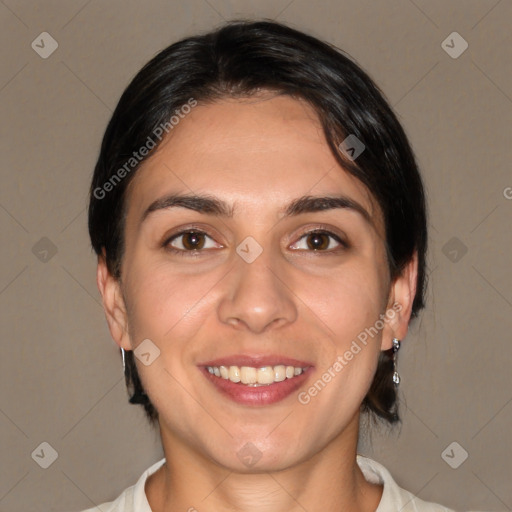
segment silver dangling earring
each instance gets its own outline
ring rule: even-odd
[[[397,355],[398,351],[400,348],[400,342],[397,338],[393,338],[392,342],[392,346],[393,356],[392,355],[393,363],[393,375],[392,380],[397,387],[400,383],[400,377],[397,370]]]
[[[125,351],[122,347],[121,350],[122,356],[123,372],[124,374],[126,371],[125,355]]]

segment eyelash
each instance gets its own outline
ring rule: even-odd
[[[210,250],[208,249],[198,249],[190,250],[178,249],[171,246],[170,243],[184,235],[189,234],[195,234],[208,237],[213,240],[207,233],[199,229],[188,228],[190,229],[181,231],[168,238],[166,238],[162,245],[164,248],[174,254],[181,256],[199,256],[199,253]],[[303,233],[293,245],[304,238],[311,235],[318,234],[327,236],[333,239],[341,246],[334,249],[317,250],[311,249],[296,249],[305,252],[312,252],[318,254],[324,253],[328,254],[332,254],[349,248],[349,244],[337,235],[326,229],[320,227]]]

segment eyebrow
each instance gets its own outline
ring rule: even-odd
[[[171,194],[155,200],[144,212],[141,219],[141,223],[153,212],[161,210],[165,210],[178,207],[185,208],[201,213],[215,216],[232,218],[234,214],[234,207],[223,201],[217,198],[205,195],[175,194]],[[373,221],[369,212],[358,202],[346,196],[339,195],[337,196],[302,196],[292,201],[281,210],[285,217],[291,217],[306,213],[312,213],[336,209],[349,209],[361,215],[364,220],[373,226]]]

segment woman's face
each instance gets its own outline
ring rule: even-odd
[[[225,100],[195,108],[174,127],[169,138],[141,168],[129,186],[121,285],[110,280],[110,286],[119,287],[109,320],[115,340],[127,350],[141,345],[142,358],[135,361],[144,386],[159,415],[163,440],[181,446],[231,469],[278,470],[305,460],[348,432],[357,433],[358,411],[373,378],[380,350],[391,346],[392,323],[379,321],[397,299],[388,271],[381,211],[362,184],[342,169],[329,150],[316,114],[306,103],[290,98],[268,96],[242,100]],[[251,386],[222,378],[227,373],[234,380],[279,380],[269,386]],[[175,202],[177,196],[202,196],[214,203],[195,201]],[[299,201],[304,198],[341,198],[337,203]],[[207,366],[226,366],[220,377],[210,373]],[[373,327],[365,345],[360,334]],[[299,376],[294,369],[286,371],[286,366],[306,369]],[[403,322],[396,313],[394,322]]]

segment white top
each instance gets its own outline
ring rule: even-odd
[[[453,510],[434,503],[427,503],[397,485],[386,468],[372,459],[357,454],[357,462],[367,481],[371,483],[383,484],[383,493],[378,507],[375,512],[394,512],[398,511],[405,512],[454,512]],[[102,504],[86,510],[82,512],[152,512],[145,493],[145,483],[147,478],[164,464],[165,457],[145,470],[135,485],[126,488],[115,501]]]

